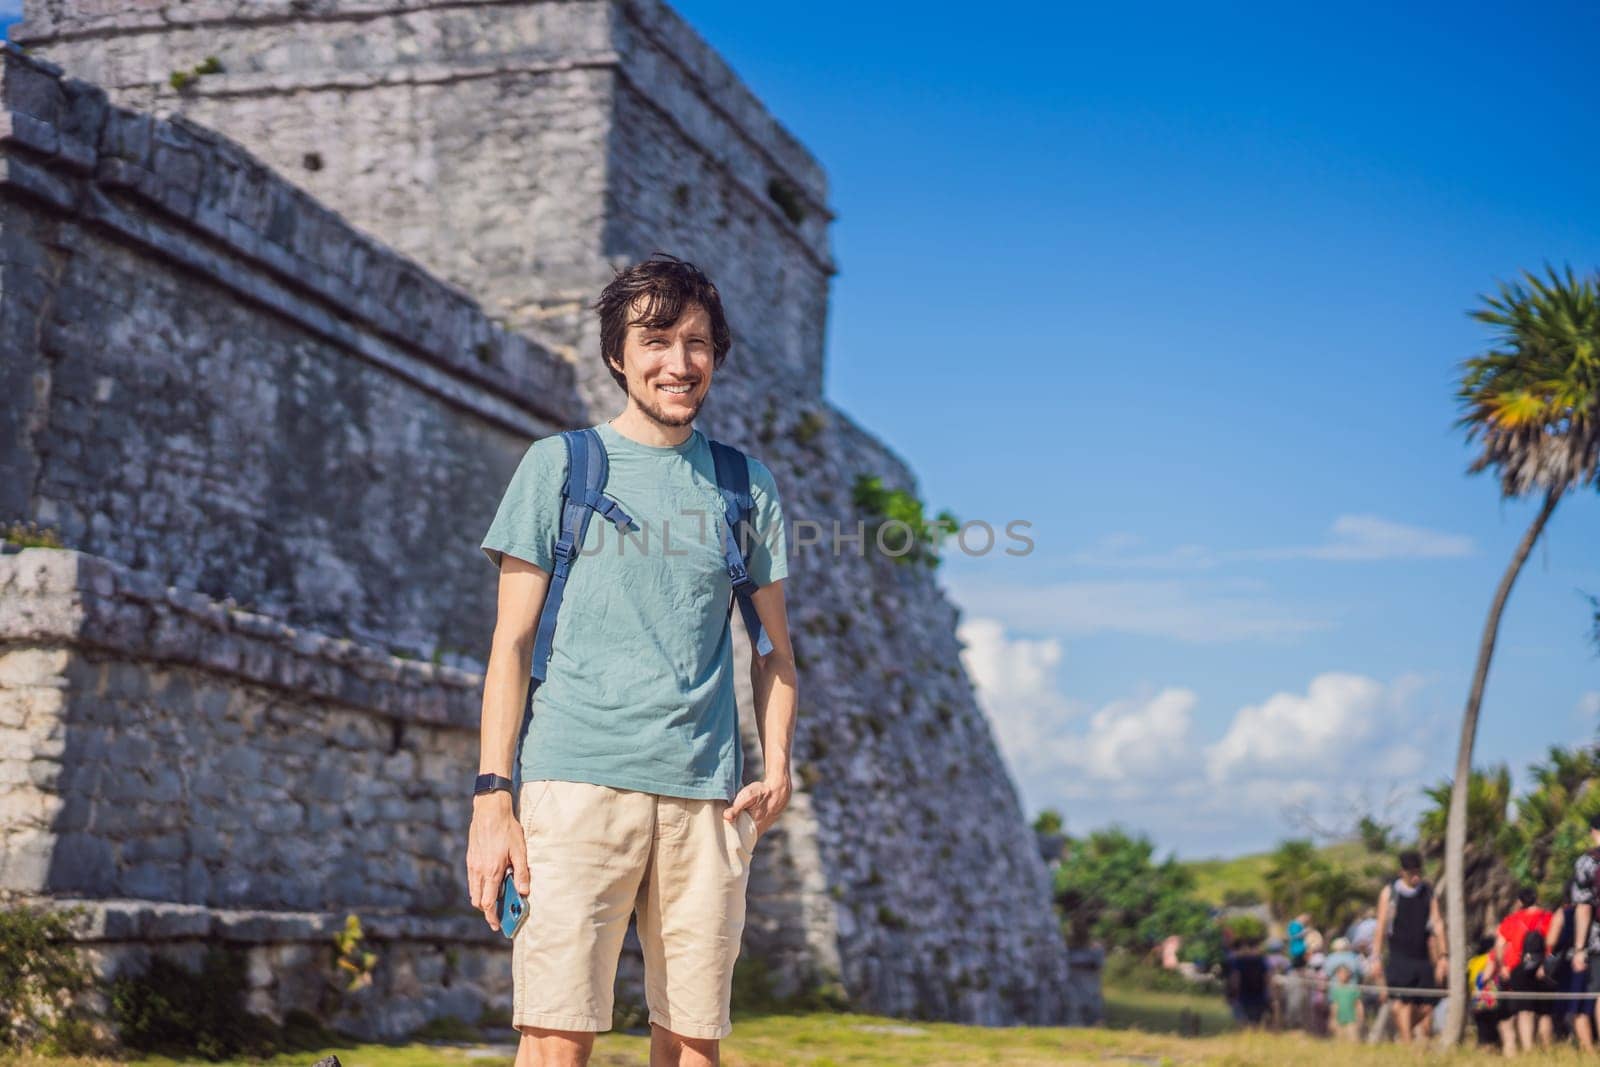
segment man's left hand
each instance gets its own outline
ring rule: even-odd
[[[759,836],[765,833],[775,823],[787,804],[792,793],[792,781],[787,774],[781,777],[764,779],[749,783],[741,789],[724,813],[724,818],[732,822],[742,810],[748,809],[754,818]]]

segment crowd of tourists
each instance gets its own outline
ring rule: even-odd
[[[1238,940],[1226,946],[1223,970],[1229,1003],[1240,1026],[1305,1031],[1345,1041],[1421,1040],[1442,1031],[1450,966],[1445,928],[1435,888],[1423,877],[1421,855],[1410,849],[1399,854],[1399,874],[1382,889],[1375,905],[1330,939],[1303,914],[1290,921],[1282,938]],[[1471,1020],[1480,1044],[1499,1046],[1508,1056],[1570,1040],[1587,1052],[1595,1048],[1600,980],[1600,922],[1595,921],[1596,876],[1600,871],[1600,816],[1591,823],[1591,849],[1578,858],[1560,900],[1544,901],[1531,885],[1520,888],[1515,904],[1465,963],[1469,987]]]

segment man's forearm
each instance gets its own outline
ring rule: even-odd
[[[1575,908],[1574,939],[1573,937],[1574,955],[1585,952],[1588,941],[1590,925],[1592,921],[1593,907],[1592,903],[1579,903]]]
[[[478,774],[491,773],[510,777],[527,693],[532,653],[531,646],[512,640],[497,639],[493,645],[486,672],[480,730],[480,754]]]
[[[797,707],[797,673],[793,660],[775,651],[767,656],[765,664],[760,658],[752,663],[752,685],[757,725],[762,747],[764,777],[770,781],[789,778],[791,770],[791,755]]]

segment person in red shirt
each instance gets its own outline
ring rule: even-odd
[[[1532,1051],[1536,1028],[1540,1046],[1547,1049],[1551,1046],[1553,1032],[1552,1001],[1540,999],[1518,999],[1514,994],[1551,992],[1555,986],[1546,974],[1546,953],[1553,912],[1537,906],[1537,891],[1531,886],[1523,886],[1518,893],[1519,908],[1502,920],[1497,932],[1495,951],[1503,975],[1507,976],[1507,1009],[1515,1013],[1515,1033],[1505,1033],[1506,1053],[1511,1056],[1517,1051],[1512,1042],[1518,1040],[1523,1050]]]

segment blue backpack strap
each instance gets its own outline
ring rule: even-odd
[[[734,594],[728,608],[730,617],[734,601],[738,603],[747,633],[757,654],[766,655],[772,651],[773,646],[760,621],[759,615],[751,597],[758,587],[749,576],[746,560],[735,532],[747,529],[754,507],[750,486],[748,466],[744,454],[734,447],[708,439],[713,457],[719,492],[723,499],[725,512],[721,530],[724,555]]]
[[[537,629],[530,670],[530,682],[513,765],[514,789],[520,791],[520,756],[524,739],[531,723],[533,695],[546,676],[559,611],[572,564],[581,551],[591,516],[597,512],[624,532],[632,526],[632,520],[614,499],[604,494],[609,468],[604,443],[592,427],[561,432],[567,455],[566,475],[562,487],[559,535],[553,549],[554,562]]]

